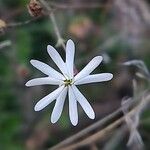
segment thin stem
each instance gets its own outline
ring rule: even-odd
[[[29,20],[24,21],[22,22],[10,23],[6,25],[6,28],[11,28],[21,26],[26,25],[35,21],[41,17],[35,17]]]
[[[60,33],[56,20],[55,16],[51,8],[45,0],[39,0],[40,2],[47,11],[50,19],[53,25],[54,29],[58,42],[58,44],[61,44],[65,51],[65,45],[63,41],[63,39]]]

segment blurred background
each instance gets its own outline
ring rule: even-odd
[[[29,61],[33,58],[44,62],[55,68],[56,67],[47,53],[46,48],[48,44],[56,46],[59,53],[64,57],[65,53],[56,35],[53,24],[44,7],[37,0],[0,0],[0,150],[43,150],[53,146],[68,137],[74,134],[111,113],[121,106],[121,101],[123,97],[133,97],[133,78],[137,83],[137,87],[140,93],[149,88],[148,76],[143,78],[143,72],[136,66],[125,66],[121,64],[125,62],[136,59],[142,60],[149,69],[150,63],[150,0],[58,0],[47,0],[46,3],[54,15],[60,33],[65,42],[70,38],[75,41],[76,47],[75,64],[77,69],[80,70],[96,55],[102,55],[104,59],[101,65],[94,72],[111,72],[114,76],[113,80],[103,83],[80,86],[81,91],[90,102],[95,110],[96,116],[96,120],[90,120],[79,106],[79,123],[75,128],[71,124],[68,115],[68,101],[66,101],[62,116],[59,121],[55,124],[50,123],[50,116],[55,103],[54,102],[41,112],[34,112],[34,104],[57,87],[48,85],[42,86],[38,86],[29,88],[25,87],[25,83],[30,79],[42,76],[41,72],[32,67]],[[146,109],[139,120],[144,122],[139,126],[139,131],[144,142],[145,149],[150,149],[150,117],[150,110]],[[128,134],[124,134],[121,142],[117,143],[115,149],[120,150],[127,149],[126,145],[128,138]],[[100,149],[106,149],[107,142],[111,140],[112,136],[115,137],[115,133],[98,142]],[[82,149],[90,149],[88,146]],[[92,149],[98,149],[99,146]]]

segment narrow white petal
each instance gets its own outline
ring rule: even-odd
[[[64,75],[67,75],[68,74],[67,70],[66,65],[63,60],[59,54],[55,49],[55,48],[50,45],[48,45],[47,48],[48,53],[52,59],[61,71]]]
[[[35,111],[39,111],[46,107],[48,105],[54,100],[56,99],[62,90],[63,90],[64,86],[61,86],[55,90],[48,95],[43,98],[35,105],[34,109]]]
[[[52,112],[51,118],[51,122],[53,123],[57,122],[61,115],[63,108],[65,100],[67,93],[67,87],[65,87],[56,100],[56,102],[54,108]]]
[[[69,74],[72,79],[74,73],[73,73],[74,59],[75,51],[75,47],[74,43],[71,39],[67,41],[66,48],[66,62]]]
[[[36,68],[45,74],[54,78],[63,80],[64,78],[64,76],[60,73],[52,68],[48,65],[40,61],[36,60],[31,60],[30,63]]]
[[[102,60],[102,56],[97,56],[93,58],[80,72],[76,75],[74,80],[76,81],[88,75],[100,64]]]
[[[48,77],[44,77],[42,78],[36,78],[28,81],[25,85],[28,86],[44,85],[48,84],[49,85],[59,85],[64,82],[61,80],[59,80],[54,78]]]
[[[77,100],[80,104],[83,109],[90,119],[94,119],[95,118],[95,114],[93,109],[87,100],[83,95],[78,89],[77,87],[73,85],[73,87],[72,85],[73,91]]]
[[[69,99],[69,114],[71,122],[74,126],[76,126],[78,122],[78,113],[77,106],[77,102],[74,95],[72,88],[69,86],[69,93],[68,91]]]
[[[112,79],[113,77],[114,76],[110,73],[103,73],[99,74],[89,75],[81,79],[76,81],[74,84],[77,85],[85,84],[90,83],[99,82],[108,81]]]

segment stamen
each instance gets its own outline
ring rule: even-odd
[[[73,84],[72,83],[72,79],[66,80],[68,79],[64,80],[65,87],[66,86]]]

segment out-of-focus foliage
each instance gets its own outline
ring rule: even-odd
[[[149,70],[150,62],[150,44],[149,40],[150,36],[150,2],[147,0],[128,0],[100,1],[96,0],[92,1],[79,0],[65,1],[53,1],[47,0],[49,5],[56,3],[56,5],[52,5],[58,26],[62,37],[66,40],[70,38],[74,40],[76,45],[76,57],[75,61],[77,69],[82,69],[88,61],[96,55],[102,55],[104,60],[101,66],[94,72],[112,72],[114,75],[113,81],[90,86],[82,86],[81,88],[88,99],[90,99],[96,113],[96,120],[93,121],[86,118],[82,110],[80,108],[79,125],[74,129],[69,122],[68,113],[68,108],[66,104],[61,118],[59,122],[54,125],[50,123],[50,116],[54,103],[45,110],[41,112],[33,112],[35,102],[50,92],[55,88],[50,86],[42,86],[29,88],[25,87],[26,80],[42,75],[30,65],[30,59],[37,59],[49,64],[53,67],[56,68],[47,54],[46,48],[48,44],[55,46],[57,42],[53,26],[47,15],[25,25],[7,28],[10,23],[22,22],[28,20],[33,19],[30,15],[26,6],[30,2],[26,0],[0,0],[0,43],[9,40],[11,41],[11,45],[0,48],[0,149],[6,150],[41,149],[47,148],[53,146],[66,137],[73,134],[99,119],[105,116],[121,106],[121,99],[124,97],[129,97],[133,96],[132,80],[136,79],[139,92],[149,88],[149,84],[147,80],[141,78],[136,74],[138,71],[136,67],[131,67],[123,66],[122,63],[133,59],[138,59],[142,60]],[[149,119],[150,111],[148,110],[143,113],[139,129],[147,150],[150,149],[149,141],[150,121]],[[68,6],[72,6],[76,5],[80,8],[67,8],[63,9],[62,5]],[[64,50],[59,46],[58,51],[64,57]],[[92,7],[87,3],[97,4],[97,7]],[[123,148],[125,144],[121,143],[118,147]],[[126,137],[123,142],[126,143]]]

